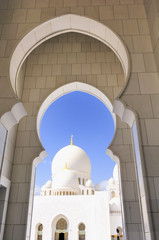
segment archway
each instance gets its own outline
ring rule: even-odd
[[[113,107],[109,99],[100,91],[96,88],[88,84],[83,83],[79,82],[72,82],[74,83],[67,84],[59,88],[52,93],[45,99],[40,108],[37,117],[37,131],[39,138],[40,142],[40,127],[42,118],[44,114],[48,108],[55,100],[68,93],[75,91],[79,91],[88,93],[94,96],[102,102],[103,102],[106,107],[107,107],[111,114],[114,122],[114,126],[116,130],[116,117],[114,113],[113,112]]]
[[[129,109],[126,109],[122,103],[118,101],[116,101],[115,104],[114,109],[116,109],[121,117],[121,119],[125,119],[123,120],[128,123],[131,128],[133,125],[133,127],[137,124],[134,113]],[[120,160],[111,152],[113,151],[108,150],[107,152],[112,158],[113,159],[118,162]],[[58,93],[61,97],[61,92],[59,92]],[[124,230],[124,235],[125,233],[125,228]],[[135,138],[137,137],[134,134]],[[140,158],[139,163],[141,160]],[[57,99],[57,94],[56,97]],[[117,107],[118,104],[118,109]],[[139,140],[134,140],[137,141]],[[84,86],[83,87],[84,89]],[[139,158],[139,155],[138,156]]]
[[[88,85],[88,89],[87,87],[86,92],[88,92],[89,93],[90,91],[93,96],[92,91],[97,91],[98,93],[98,90],[101,94],[100,98],[102,101],[102,97],[103,99],[105,95],[100,92],[102,91],[100,91],[96,88],[95,88],[90,85]],[[70,91],[66,88],[69,88],[70,87],[69,83],[68,85],[65,85],[65,90],[64,91],[62,90],[62,92],[66,93]],[[74,85],[77,85],[75,84],[80,85],[80,91],[81,90],[82,91],[84,90],[82,89],[86,87],[83,87],[84,86],[79,84],[81,84],[82,83],[75,82]],[[107,106],[110,110],[111,108],[111,113],[112,111],[112,105],[110,104],[109,106],[109,102],[110,102],[108,99]],[[56,96],[57,93],[57,96],[54,97],[56,98],[56,97],[58,98],[58,91],[53,92],[55,93]],[[77,89],[79,88],[75,86],[75,89]],[[59,89],[57,90],[61,90],[62,89]],[[112,114],[113,116],[113,113]]]
[[[64,86],[65,88],[70,89],[70,92],[73,92],[74,88],[74,86],[75,86],[79,85],[82,90],[81,92],[85,92],[89,93],[91,89],[91,95],[92,95],[97,97],[98,95],[98,99],[100,100],[101,103],[101,99],[103,99],[103,103],[105,102],[105,104],[103,104],[108,106],[109,106],[109,109],[112,109],[112,106],[108,98],[95,88],[90,86],[91,85],[86,84],[78,83],[73,84],[74,83],[70,84],[66,85],[68,86]],[[50,96],[48,97],[50,100],[50,104],[54,102],[57,98],[58,100],[57,92],[59,93],[59,98],[66,95],[64,91],[60,89],[59,88],[56,93],[55,91],[55,95],[53,94],[54,97],[56,94],[56,97],[54,101],[50,99]],[[116,118],[114,117],[113,119],[115,123]],[[46,109],[49,107],[49,103],[48,106],[47,105]],[[45,110],[44,108],[44,112],[45,114]],[[104,148],[104,152],[105,154],[105,150]],[[100,95],[100,99],[99,98]],[[106,106],[102,106],[104,107]],[[59,90],[61,91],[58,91]],[[103,105],[102,103],[101,104]],[[40,124],[39,125],[40,127]],[[118,164],[118,161],[117,162]]]
[[[43,225],[41,224],[40,223],[37,227],[36,239],[38,240],[42,240],[43,238]]]
[[[61,214],[59,215],[58,215],[53,219],[51,227],[52,229],[52,234],[51,239],[56,240],[68,240],[69,238],[69,234],[70,224],[67,218],[67,217],[62,214]]]
[[[85,34],[99,40],[111,48],[115,53],[118,57],[123,67],[124,72],[126,81],[127,83],[128,79],[130,70],[130,61],[128,52],[124,44],[117,34],[110,29],[106,26],[96,21],[89,18],[71,14],[61,16],[48,21],[35,28],[30,32],[20,41],[15,50],[12,56],[10,64],[10,79],[12,87],[16,96],[20,98],[22,89],[22,83],[19,76],[21,69],[22,65],[27,57],[32,51],[34,49],[46,40],[63,33],[70,32],[76,32]]]
[[[78,229],[79,227],[79,240],[85,240],[85,224],[84,223],[80,223]]]
[[[56,224],[55,239],[56,240],[68,240],[68,229],[66,220],[64,218],[60,218],[57,222]]]

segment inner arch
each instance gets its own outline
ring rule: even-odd
[[[96,88],[88,84],[79,82],[72,82],[74,83],[67,84],[57,89],[48,96],[42,104],[39,110],[37,118],[37,131],[39,138],[40,142],[41,141],[40,136],[40,129],[41,121],[45,113],[48,108],[55,100],[68,93],[75,91],[79,91],[88,93],[94,96],[104,103],[105,106],[107,107],[111,114],[114,122],[114,127],[116,130],[116,117],[114,113],[113,112],[113,107],[111,103],[107,97],[100,91]]]
[[[105,154],[106,150],[114,136],[114,123],[110,112],[100,100],[93,96],[87,93],[79,91],[75,91],[70,93],[66,94],[59,98],[51,104],[43,116],[40,129],[40,135],[42,144],[49,156],[45,159],[45,164],[40,164],[37,170],[36,179],[39,186],[42,182],[40,177],[42,173],[46,177],[45,181],[48,181],[48,176],[44,172],[46,171],[48,175],[53,177],[67,164],[68,169],[72,168],[76,171],[87,172],[87,179],[90,173],[94,184],[101,182],[107,178],[111,177],[111,173],[115,163]],[[46,163],[52,163],[52,172],[51,170]],[[71,135],[74,134],[73,140],[71,142]],[[70,147],[74,144],[74,148]],[[69,153],[71,148],[71,154]],[[101,169],[100,166],[104,166]]]

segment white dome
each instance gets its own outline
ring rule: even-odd
[[[58,151],[53,160],[52,165],[52,177],[64,168],[66,163],[67,163],[67,165],[68,169],[84,173],[90,176],[91,170],[91,166],[89,158],[85,152],[80,148],[74,145],[69,145],[59,150],[61,151]]]
[[[117,211],[121,211],[120,201],[119,198],[115,197],[111,199],[109,203],[110,205],[110,210],[116,212]]]
[[[112,178],[110,178],[109,181],[109,185],[114,185],[115,183],[114,179]]]
[[[41,191],[45,191],[47,188],[51,188],[52,184],[52,181],[50,180],[48,181],[42,186]]]
[[[55,190],[79,190],[79,186],[78,181],[76,174],[71,171],[72,170],[66,169],[64,169],[59,172],[59,173],[54,176],[52,184],[52,189]]]
[[[113,171],[113,177],[116,182],[120,181],[119,180],[118,169],[118,165],[116,164]]]
[[[44,184],[41,188],[41,191],[45,191],[46,188]]]
[[[86,187],[89,188],[93,188],[93,182],[89,179],[86,183]]]
[[[52,182],[51,180],[50,180],[46,182],[45,187],[47,188],[51,188]]]

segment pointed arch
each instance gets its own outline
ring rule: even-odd
[[[48,108],[55,100],[64,95],[71,92],[76,91],[80,91],[85,92],[94,96],[104,103],[105,106],[107,107],[111,114],[114,122],[115,130],[116,128],[116,117],[114,113],[113,112],[113,107],[110,101],[106,96],[106,95],[96,88],[88,84],[79,82],[74,82],[65,85],[59,88],[54,91],[45,99],[40,108],[37,117],[37,131],[40,141],[40,127],[42,118],[45,112]]]

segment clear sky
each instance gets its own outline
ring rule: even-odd
[[[76,91],[65,95],[61,97],[51,104],[45,113],[42,120],[40,130],[40,134],[42,143],[48,155],[37,167],[36,176],[36,191],[50,179],[51,179],[51,165],[53,158],[57,152],[62,148],[70,144],[71,136],[73,134],[73,143],[78,146],[82,148],[88,155],[90,159],[91,163],[91,178],[94,184],[101,183],[102,186],[112,175],[113,169],[115,164],[106,153],[107,148],[111,142],[114,135],[114,125],[112,117],[109,111],[106,107],[100,100],[93,96],[89,94],[82,92]]]

